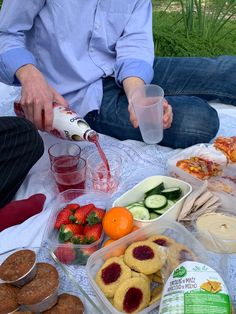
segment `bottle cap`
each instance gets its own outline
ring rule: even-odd
[[[84,139],[90,142],[96,142],[98,137],[98,133],[95,131],[91,129],[90,129],[86,131],[84,135]]]

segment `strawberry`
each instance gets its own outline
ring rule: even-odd
[[[86,222],[87,215],[91,212],[90,211],[94,209],[96,207],[92,204],[89,204],[82,206],[78,209],[75,211],[74,215],[70,216],[70,220],[78,224],[85,224]]]
[[[84,255],[89,257],[91,254],[95,252],[98,248],[97,246],[94,246],[90,248],[84,248],[79,250],[84,254],[82,255]]]
[[[75,261],[76,255],[76,254],[74,250],[72,245],[68,246],[61,246],[57,248],[54,252],[54,253],[59,260],[61,262],[65,264],[70,264]]]
[[[97,224],[90,226],[91,225],[86,225],[84,228],[84,234],[87,240],[91,243],[96,241],[101,237],[102,231],[102,224]]]
[[[65,208],[61,210],[57,216],[56,221],[54,227],[59,230],[61,226],[61,225],[65,224],[63,225],[71,223],[70,219],[68,218],[70,217],[72,213],[70,209],[69,208]]]
[[[85,242],[85,236],[82,234],[76,234],[72,236],[71,241],[73,244],[84,244]]]
[[[77,260],[79,264],[86,265],[87,261],[87,260],[92,253],[93,253],[99,248],[96,246],[92,246],[94,247],[86,248],[81,248],[78,253],[77,256]]]
[[[80,205],[75,203],[70,203],[72,204],[67,204],[65,208],[67,208],[71,210],[71,212],[76,212],[74,211],[80,207]]]
[[[86,219],[86,221],[87,221],[89,225],[93,225],[101,222],[105,214],[105,210],[101,208],[96,208],[92,210],[91,210]]]
[[[74,224],[65,224],[67,225],[62,225],[59,232],[59,241],[61,242],[65,242],[69,240],[73,235],[78,234],[82,234],[83,232],[83,226]]]

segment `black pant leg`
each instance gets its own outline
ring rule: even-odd
[[[38,132],[32,123],[24,118],[14,117],[0,117],[0,209],[12,199],[29,171],[39,158],[42,156],[44,149],[43,141]]]

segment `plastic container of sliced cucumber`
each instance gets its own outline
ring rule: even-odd
[[[173,221],[176,220],[181,209],[185,198],[191,193],[192,189],[191,185],[188,183],[178,179],[166,176],[157,176],[159,175],[146,178],[118,198],[113,202],[113,206],[123,206],[128,208],[133,215],[135,224],[139,227],[144,226],[154,221],[161,219],[168,219]]]

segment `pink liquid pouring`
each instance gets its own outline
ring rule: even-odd
[[[107,176],[109,177],[111,176],[109,163],[105,154],[99,142],[99,139],[97,135],[93,135],[95,136],[90,137],[90,141],[94,143],[96,146],[99,154],[107,171]]]

